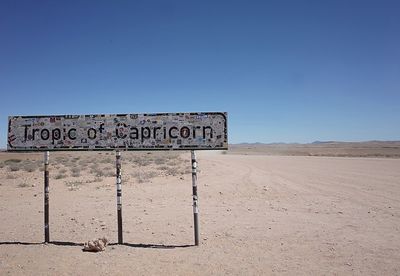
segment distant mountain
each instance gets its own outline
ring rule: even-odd
[[[237,143],[232,145],[262,145],[266,143],[263,143],[257,142],[253,143],[244,142],[242,143]]]
[[[240,145],[249,146],[254,145],[252,146],[261,145],[272,145],[270,146],[277,145],[315,145],[334,144],[367,144],[365,143],[372,144],[396,144],[400,143],[400,140],[396,141],[397,140],[389,141],[384,141],[376,140],[352,142],[342,141],[336,141],[332,140],[326,141],[320,141],[318,140],[311,143],[288,143],[282,142],[266,143],[258,142],[250,143],[246,142],[233,144],[230,145]]]
[[[337,143],[339,142],[333,141],[315,141],[310,144],[328,144]]]

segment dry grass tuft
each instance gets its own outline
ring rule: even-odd
[[[32,162],[28,161],[29,162],[24,162],[24,163],[20,165],[22,165],[22,169],[27,172],[32,172],[36,171],[37,167],[38,169],[38,164],[36,162]]]
[[[22,159],[18,159],[14,158],[13,159],[9,159],[3,162],[8,165],[11,164],[19,163],[23,160]]]
[[[72,174],[72,177],[79,177],[81,174],[81,168],[77,167],[73,167],[71,170]]]
[[[137,181],[139,183],[149,182],[152,178],[157,177],[159,175],[157,171],[137,171],[132,174],[132,175]]]
[[[6,177],[6,179],[17,179],[18,177],[16,175],[12,174],[7,174]]]
[[[83,183],[83,181],[66,181],[65,184],[68,188],[69,191],[75,191],[80,189],[80,185],[81,187]]]
[[[30,185],[25,182],[21,182],[23,183],[19,183],[18,186],[19,188],[23,188],[30,187]]]
[[[57,173],[59,174],[55,175],[55,179],[62,179],[67,177],[67,175],[61,173]]]
[[[19,165],[11,164],[13,165],[9,165],[9,169],[11,172],[15,172],[20,170],[20,166]]]

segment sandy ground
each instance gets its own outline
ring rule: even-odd
[[[85,183],[75,190],[64,184],[63,179],[50,179],[50,231],[52,244],[43,244],[43,172],[38,170],[30,173],[21,171],[14,172],[12,177],[6,167],[0,168],[0,275],[161,275],[325,275],[400,275],[400,159],[247,155],[234,155],[200,151],[199,156],[199,191],[201,246],[193,246],[191,179],[189,174],[156,177],[147,182],[138,183],[133,177],[123,183],[123,221],[125,245],[109,245],[103,253],[82,252],[82,243],[93,238],[106,236],[114,244],[117,239],[115,178],[107,177],[100,182]],[[189,153],[185,153],[182,158],[190,166]],[[129,173],[123,168],[123,176]]]

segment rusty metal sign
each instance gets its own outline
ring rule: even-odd
[[[206,112],[204,113],[174,113],[140,114],[89,115],[66,115],[44,116],[8,116],[8,151],[37,151],[60,150],[111,150],[115,149],[136,150],[222,150],[228,148],[227,127],[227,112]]]

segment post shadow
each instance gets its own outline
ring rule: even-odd
[[[141,248],[160,249],[167,249],[184,248],[193,247],[196,245],[174,245],[156,244],[145,244],[139,243],[141,244],[127,243],[123,243],[122,245],[135,248]],[[118,243],[111,243],[108,245],[118,245]]]
[[[41,242],[31,242],[13,241],[0,241],[0,246],[3,245],[40,245],[51,244],[59,246],[82,246],[85,244],[83,243],[78,243],[66,241],[59,241]]]

